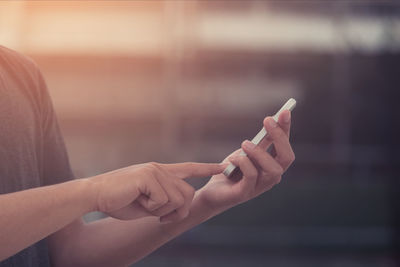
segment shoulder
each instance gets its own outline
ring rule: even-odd
[[[12,82],[17,85],[8,89],[13,90],[18,90],[23,91],[30,95],[39,102],[41,102],[41,98],[45,95],[46,87],[43,77],[37,65],[31,58],[9,48],[0,45],[0,65],[1,69],[5,71],[5,79]]]
[[[0,58],[3,60],[0,60],[0,64],[4,64],[10,71],[14,71],[17,69],[21,71],[28,72],[28,73],[33,75],[37,75],[38,69],[38,67],[36,63],[30,58],[16,51],[6,47],[0,45]]]

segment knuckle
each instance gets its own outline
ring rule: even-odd
[[[162,195],[160,198],[159,202],[160,206],[162,206],[168,203],[168,201],[169,201],[167,196],[166,195]]]
[[[292,150],[290,154],[290,163],[294,162],[296,158],[295,154]]]
[[[281,182],[282,176],[276,176],[275,179],[275,184],[279,184]]]
[[[289,166],[292,162],[293,161],[289,158],[285,158],[285,159],[280,160],[281,164],[285,166]]]
[[[253,158],[257,158],[262,156],[263,151],[259,146],[255,146],[254,149],[253,149],[249,151],[248,150],[248,155],[252,157]]]
[[[154,211],[161,207],[163,205],[159,205],[161,204],[157,202],[154,202],[150,203],[144,204],[144,207],[149,211]]]
[[[150,162],[146,164],[149,170],[154,173],[157,173],[161,168],[160,164],[156,162]]]
[[[241,166],[245,163],[246,159],[245,156],[239,156],[238,161],[239,165]]]
[[[286,158],[281,158],[280,161],[283,166],[287,167],[291,165],[294,161],[295,160],[295,156],[294,153],[290,153],[290,154],[285,157]]]
[[[147,162],[149,163],[145,164],[151,168],[156,168],[156,167],[158,163],[156,162]]]
[[[181,195],[180,197],[176,197],[172,202],[173,202],[174,207],[182,207],[184,205],[185,201],[183,197]]]
[[[272,170],[271,171],[271,172],[274,178],[275,177],[280,177],[283,173],[283,168],[280,166],[278,166]]]

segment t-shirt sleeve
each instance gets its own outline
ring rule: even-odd
[[[37,68],[37,82],[40,95],[39,98],[41,111],[42,139],[43,148],[42,163],[42,185],[49,185],[64,182],[75,178],[70,165],[66,148],[64,141],[53,106],[44,77]]]

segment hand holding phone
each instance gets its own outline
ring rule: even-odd
[[[290,98],[281,108],[273,117],[273,118],[277,123],[281,113],[285,110],[287,110],[291,111],[295,108],[296,104],[296,100],[292,98]],[[250,141],[256,145],[258,145],[268,134],[264,127],[259,131],[259,133]],[[231,163],[225,168],[224,173],[223,171],[224,175],[228,177],[231,176],[234,171],[238,169],[239,168]],[[239,154],[244,156],[247,154],[242,150]]]

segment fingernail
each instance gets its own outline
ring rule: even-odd
[[[277,127],[277,123],[276,122],[273,118],[270,118],[268,122],[271,128],[273,128]]]
[[[253,143],[247,140],[245,142],[244,140],[243,146],[248,149],[250,149],[250,150],[255,148],[256,145]]]
[[[283,115],[283,120],[285,123],[289,123],[291,119],[291,113],[289,110],[287,113],[286,111]]]

